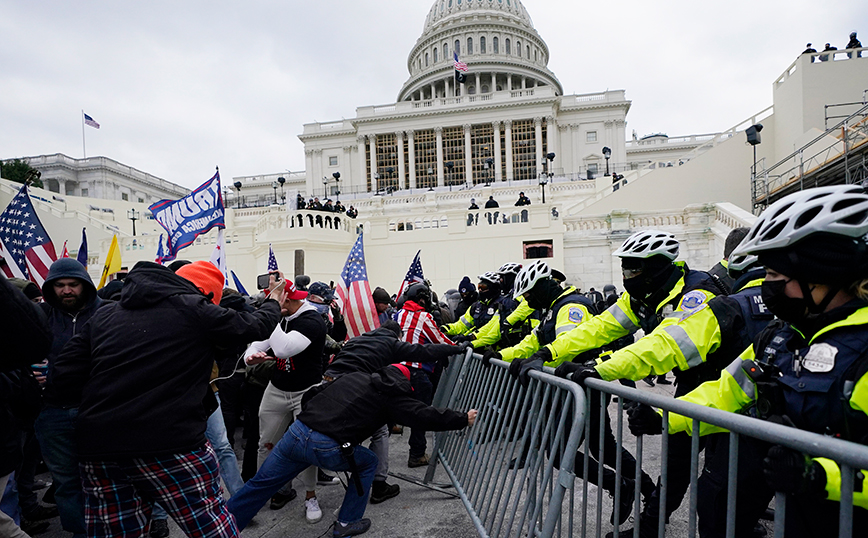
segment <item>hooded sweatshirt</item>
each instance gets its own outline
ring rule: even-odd
[[[59,397],[54,389],[53,384],[55,360],[69,340],[79,332],[99,308],[106,304],[97,294],[97,290],[83,265],[75,259],[63,258],[51,264],[48,275],[42,287],[44,302],[40,304],[46,314],[54,336],[51,350],[48,355],[49,367],[44,393],[44,400],[47,405],[65,408],[76,407],[79,403],[77,398]],[[62,309],[54,289],[54,281],[68,278],[79,279],[83,284],[84,307],[76,312],[68,312]]]
[[[343,376],[333,382],[311,388],[302,398],[302,412],[297,419],[312,429],[328,436],[340,443],[359,444],[384,424],[397,423],[430,431],[440,431],[460,429],[468,425],[466,413],[449,410],[440,410],[422,403],[410,395],[412,390],[409,379],[396,367],[390,366],[373,373],[355,372]]]
[[[207,416],[206,395],[210,391],[209,380],[217,346],[227,347],[267,337],[279,321],[280,309],[276,301],[269,299],[255,313],[238,312],[215,305],[190,282],[163,266],[150,262],[139,262],[129,274],[119,301],[99,309],[55,360],[54,387],[60,397],[80,400],[76,429],[79,457],[84,460],[104,460],[165,455],[188,452],[204,446]]]

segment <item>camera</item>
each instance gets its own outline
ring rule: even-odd
[[[274,275],[275,279],[279,279],[279,273],[275,271],[260,275],[258,275],[257,280],[257,289],[263,290],[268,288],[270,283],[270,276]]]

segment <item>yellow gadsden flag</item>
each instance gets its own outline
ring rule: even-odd
[[[116,273],[121,270],[121,255],[116,234],[112,240],[102,272],[101,278],[97,289],[101,289],[105,284],[109,275]]]

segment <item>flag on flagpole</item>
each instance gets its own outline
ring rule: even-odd
[[[69,253],[67,247],[67,242],[65,239],[60,257],[61,258],[69,258]]]
[[[101,289],[106,283],[108,276],[121,270],[121,255],[116,235],[114,235],[110,245],[102,272],[99,284],[96,288]]]
[[[230,271],[237,291],[243,295],[245,296],[249,296],[248,292],[246,290],[241,283],[234,271]]]
[[[267,270],[268,272],[279,271],[278,266],[276,258],[273,252],[271,244],[269,244],[269,253]]]
[[[164,262],[176,259],[178,252],[193,243],[198,235],[209,232],[213,227],[225,228],[225,210],[220,187],[219,170],[210,180],[198,187],[188,195],[178,200],[162,200],[149,206],[154,219],[167,231],[166,245],[168,253],[164,258]]]
[[[7,277],[16,277],[30,280],[41,287],[48,273],[49,267],[57,258],[55,249],[51,240],[41,223],[32,204],[25,183],[0,216],[0,257],[6,262],[3,266],[3,271]]]
[[[86,269],[88,265],[88,250],[86,234],[86,228],[82,227],[82,239],[77,255],[77,259]]]
[[[420,283],[424,282],[424,277],[421,264],[420,257],[421,250],[419,250],[415,256],[402,283],[398,292],[397,297],[401,297],[406,289],[415,283]]]
[[[455,75],[456,83],[461,84],[466,82],[468,68],[467,64],[459,60],[457,52],[453,51],[454,63]]]
[[[158,247],[155,262],[163,265],[165,254],[163,243],[163,234],[161,234],[158,240]]]
[[[359,234],[358,238],[350,252],[339,280],[337,291],[340,299],[344,306],[343,312],[347,326],[349,339],[379,327],[379,320],[367,276],[363,245],[363,234]]]
[[[218,229],[217,241],[210,260],[224,275],[224,288],[229,287],[228,275],[226,259],[224,230],[222,227]]]
[[[100,124],[95,121],[92,117],[85,113],[83,113],[84,115],[84,123],[89,126],[99,129],[100,128]]]

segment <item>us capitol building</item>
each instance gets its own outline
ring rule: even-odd
[[[505,262],[544,258],[566,273],[571,283],[583,289],[621,282],[619,267],[611,254],[632,231],[652,227],[670,230],[682,241],[681,257],[694,267],[705,270],[719,260],[725,235],[734,227],[752,223],[752,211],[772,194],[854,149],[848,138],[851,129],[866,129],[854,119],[838,134],[825,116],[826,105],[860,102],[868,85],[868,59],[842,51],[823,61],[815,55],[800,55],[773,83],[774,104],[717,132],[679,137],[627,134],[627,116],[632,104],[620,90],[566,96],[556,75],[548,69],[549,50],[520,0],[437,0],[426,16],[421,34],[407,56],[408,77],[393,103],[358,107],[355,118],[303,125],[305,171],[224,178],[228,264],[251,290],[256,275],[265,271],[269,245],[273,247],[281,269],[288,274],[309,274],[314,280],[336,281],[358,232],[363,231],[370,284],[395,293],[416,251],[421,249],[423,270],[438,292],[455,287],[464,275],[474,277]],[[91,241],[91,273],[98,274],[112,235],[118,235],[125,267],[154,257],[161,228],[147,215],[148,202],[165,197],[168,182],[147,176],[148,183],[136,182],[142,173],[125,176],[113,187],[111,170],[103,173],[101,186],[59,175],[77,166],[75,159],[60,155],[28,158],[42,172],[47,191],[33,190],[37,209],[58,250],[66,238],[73,253],[84,226]],[[358,209],[359,218],[295,209],[295,195],[337,199]],[[216,235],[214,230],[180,253],[186,259],[209,259]],[[744,129],[761,122],[762,144],[747,145]],[[0,185],[0,204],[5,205],[17,189],[4,179]],[[482,207],[491,196],[501,204],[497,210],[468,210],[472,198]],[[468,66],[464,82],[456,82],[453,54]],[[137,235],[132,236],[130,211],[139,211]],[[522,191],[533,201],[530,206],[513,206]],[[755,148],[759,181],[752,181]],[[819,157],[806,167],[804,159],[816,153]],[[860,108],[836,109],[845,116]],[[792,150],[801,148],[797,164]],[[47,166],[61,160],[67,167]]]

